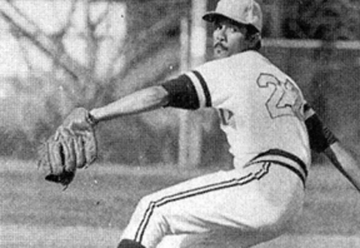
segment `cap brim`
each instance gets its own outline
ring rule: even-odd
[[[220,13],[213,11],[210,12],[208,12],[202,17],[203,19],[204,20],[208,22],[212,22],[217,21],[215,20],[219,18],[223,19],[227,19],[232,21],[236,23],[248,25],[246,23],[240,22],[230,17]]]
[[[204,20],[208,22],[214,22],[216,18],[220,17],[224,18],[228,18],[228,19],[230,18],[222,14],[220,14],[214,11],[210,11],[212,12],[208,12],[202,17],[203,19]]]
[[[241,22],[232,18],[222,14],[214,11],[209,11],[211,12],[207,12],[202,18],[204,20],[208,22],[212,22],[216,21],[217,18],[222,18],[230,20],[240,24],[246,25],[250,25],[257,29],[259,32],[260,30],[258,28],[251,24],[243,22]]]

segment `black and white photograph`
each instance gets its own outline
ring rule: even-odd
[[[0,247],[9,248],[295,248],[360,248],[360,0],[0,0]]]

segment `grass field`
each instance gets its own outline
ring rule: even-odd
[[[104,164],[97,164],[86,170],[80,171],[74,181],[66,191],[62,191],[60,186],[45,182],[33,163],[28,162],[0,159],[0,211],[0,247],[115,247],[122,230],[125,226],[138,200],[148,193],[209,171],[190,171],[183,168],[169,167],[139,167],[119,166]],[[306,247],[349,248],[360,247],[360,195],[334,168],[321,166],[313,168],[308,182],[305,209],[302,217],[296,225],[289,230],[289,234],[261,247]]]

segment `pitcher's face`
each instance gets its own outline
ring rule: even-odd
[[[245,24],[244,26],[235,24],[230,20],[225,18],[214,21],[215,28],[213,32],[213,41],[214,55],[215,59],[229,57],[233,55],[244,51],[248,49],[250,43],[246,39],[246,34],[247,30]]]

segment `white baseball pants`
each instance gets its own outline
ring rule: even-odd
[[[171,242],[172,237],[174,237],[171,247],[229,247],[246,248],[277,237],[285,232],[299,215],[302,209],[304,196],[304,187],[303,182],[297,174],[273,160],[268,160],[272,162],[262,161],[254,163],[245,168],[218,172],[192,179],[149,195],[143,198],[139,203],[127,227],[124,231],[122,238],[132,240],[141,244],[147,248],[156,247],[166,235],[177,235],[166,239]]]

